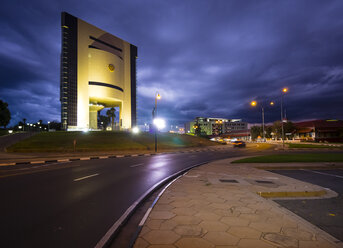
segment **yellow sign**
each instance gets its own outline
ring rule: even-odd
[[[109,64],[108,67],[108,68],[112,73],[115,69],[115,68],[113,64]]]

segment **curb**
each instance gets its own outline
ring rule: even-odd
[[[319,190],[321,191],[306,191],[288,192],[256,192],[258,195],[264,198],[281,198],[285,197],[289,198],[290,197],[316,197],[324,195],[328,193],[324,190]]]
[[[117,155],[99,156],[83,157],[75,158],[55,159],[51,160],[33,161],[18,162],[6,163],[0,163],[0,167],[3,166],[25,165],[29,165],[52,163],[61,162],[65,162],[82,161],[98,159],[118,158],[129,157],[150,156],[160,155],[164,154],[168,154],[189,153],[196,152],[209,151],[213,151],[224,150],[224,148],[220,148],[222,149],[204,149],[198,150],[200,149],[194,150],[182,151],[172,152],[152,153],[133,154],[125,155]]]
[[[96,245],[95,248],[103,248],[107,247],[119,231],[120,229],[134,212],[141,203],[145,200],[157,189],[161,187],[161,186],[169,181],[174,179],[178,177],[191,169],[208,163],[209,162],[201,162],[203,163],[196,164],[188,167],[182,170],[177,172],[166,178],[160,181],[155,184],[149,189],[127,209],[123,215],[115,222],[107,232]]]
[[[304,169],[317,170],[323,170],[338,169],[343,168],[343,165],[329,164],[326,166],[289,166],[285,167],[279,166],[269,166],[271,167],[265,166],[260,166],[254,167],[254,168],[262,170],[300,170]],[[290,162],[288,163],[292,163],[294,162]],[[329,162],[325,162],[323,163],[327,163]],[[296,161],[295,163],[297,163]],[[308,163],[307,161],[306,163]],[[309,163],[311,163],[310,161]]]

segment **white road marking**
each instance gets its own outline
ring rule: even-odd
[[[99,159],[106,159],[110,157],[107,156],[100,156]]]
[[[90,160],[90,157],[82,157],[84,158],[80,158],[80,160]]]
[[[142,165],[144,165],[144,163],[141,163],[139,164],[132,165],[130,166],[131,168],[136,167]]]
[[[319,174],[330,176],[334,177],[341,178],[343,179],[343,176],[335,175],[327,173],[310,170],[304,169],[302,170],[307,171]]]
[[[75,181],[79,181],[85,179],[99,175],[100,174],[93,174],[91,175],[79,178],[73,180],[75,183]]]
[[[124,157],[124,155],[116,155],[117,159],[118,158]]]
[[[131,157],[137,157],[138,155],[139,154],[135,154],[131,155]]]

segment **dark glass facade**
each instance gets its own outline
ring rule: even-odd
[[[132,127],[136,126],[137,124],[137,116],[136,111],[137,113],[136,94],[136,88],[137,90],[136,83],[136,67],[137,51],[137,47],[131,44],[130,47],[130,52],[131,76],[131,115]]]
[[[62,12],[61,21],[62,30],[61,69],[60,89],[61,112],[61,121],[62,127],[65,131],[69,126],[77,126],[77,35],[78,31],[77,24],[77,18],[65,12]]]

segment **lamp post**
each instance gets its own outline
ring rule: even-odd
[[[288,88],[284,88],[282,89],[281,98],[281,121],[282,137],[282,146],[284,150],[284,133],[283,118],[283,100],[284,94],[288,92]]]
[[[48,123],[48,133],[49,131],[50,121],[46,122]]]
[[[262,124],[263,138],[264,143],[265,141],[265,132],[264,117],[264,109],[263,105],[261,105],[262,119]],[[251,104],[251,106],[255,107],[256,105],[257,107],[257,103],[256,101],[252,101]],[[270,102],[270,105],[273,106],[274,104],[274,102]]]
[[[161,99],[161,95],[157,92],[156,91],[155,98],[155,106],[152,112],[153,122],[154,120],[157,116],[157,100],[160,100]],[[154,128],[155,144],[155,152],[157,152],[157,127],[155,124]]]

